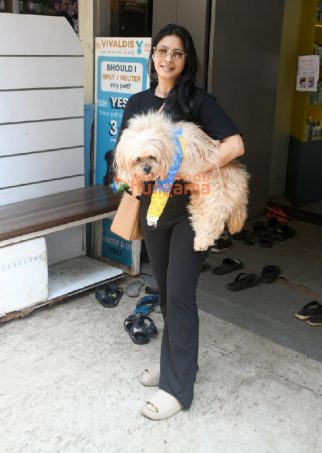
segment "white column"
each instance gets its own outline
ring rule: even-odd
[[[84,94],[85,98],[84,100],[85,104],[89,103],[93,103],[94,85],[94,51],[93,8],[93,2],[86,0],[78,0],[79,31],[79,36],[84,52],[85,75],[85,79]]]

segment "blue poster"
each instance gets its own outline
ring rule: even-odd
[[[108,169],[107,160],[107,153],[114,150],[121,124],[124,109],[128,100],[131,95],[149,88],[148,62],[151,46],[151,38],[96,38],[96,88],[95,92],[96,110],[95,157],[95,184],[104,184]],[[111,220],[107,219],[103,223],[103,256],[131,267],[133,258],[131,241],[126,241],[110,232]]]

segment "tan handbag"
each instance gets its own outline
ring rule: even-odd
[[[126,240],[137,240],[143,238],[140,227],[139,214],[141,201],[134,196],[130,195],[128,192],[124,191],[123,195],[111,225],[111,231]]]

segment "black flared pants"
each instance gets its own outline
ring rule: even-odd
[[[144,237],[151,264],[161,294],[161,308],[164,321],[164,328],[161,347],[160,374],[159,388],[173,395],[180,401],[184,408],[189,408],[192,403],[195,379],[198,366],[199,320],[196,299],[196,290],[201,269],[208,252],[194,252],[193,247],[194,233],[186,215],[179,218],[173,215],[173,221],[168,220],[159,228],[151,228],[145,231]]]

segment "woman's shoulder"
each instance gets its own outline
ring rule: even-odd
[[[195,87],[192,93],[192,96],[191,96],[193,103],[199,106],[202,103],[207,101],[211,101],[216,102],[216,97],[209,93],[204,89],[199,87]]]
[[[191,108],[194,118],[198,119],[204,112],[207,112],[217,108],[218,106],[217,101],[215,96],[209,93],[203,88],[196,87],[193,92],[191,96]]]

